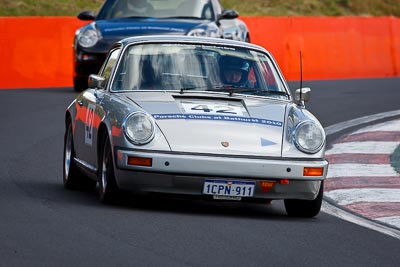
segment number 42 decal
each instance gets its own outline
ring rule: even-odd
[[[86,144],[91,146],[93,142],[93,129],[94,121],[95,107],[97,107],[93,104],[89,104],[87,108],[86,114],[85,125],[85,144]]]
[[[242,110],[240,106],[236,106],[220,104],[209,104],[189,103],[182,103],[182,105],[186,113],[205,114],[211,114],[228,115],[232,115],[243,116],[243,114]]]

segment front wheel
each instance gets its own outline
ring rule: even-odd
[[[294,217],[301,217],[310,218],[316,216],[320,211],[322,203],[324,187],[324,181],[322,181],[320,187],[317,197],[313,200],[307,200],[289,199],[285,199],[284,202],[286,211],[289,216]]]
[[[100,202],[105,203],[113,203],[116,199],[119,190],[115,180],[113,159],[112,157],[111,146],[109,138],[107,134],[105,134],[102,141],[102,147],[101,145],[102,150],[99,164],[100,168],[98,179],[99,188],[98,189],[99,198]]]

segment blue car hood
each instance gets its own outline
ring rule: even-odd
[[[127,19],[123,19],[103,20],[96,21],[96,27],[101,33],[104,39],[108,39],[117,40],[130,36],[145,35],[156,35],[163,34],[186,35],[187,32],[203,23],[203,21],[196,20],[168,19],[142,18],[131,18]]]

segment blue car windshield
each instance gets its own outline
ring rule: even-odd
[[[96,19],[98,20],[122,18],[150,17],[155,18],[187,18],[209,20],[215,20],[215,15],[212,6],[209,0],[161,0],[107,0],[101,9]]]
[[[264,96],[288,99],[289,97],[282,77],[268,54],[253,50],[240,47],[199,44],[167,43],[160,44],[145,44],[133,45],[127,48],[122,56],[111,86],[111,91],[154,90],[181,90],[210,91]]]

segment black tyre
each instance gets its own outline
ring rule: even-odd
[[[73,142],[72,129],[72,125],[70,119],[67,124],[64,140],[63,166],[63,184],[66,189],[75,190],[92,189],[95,187],[96,181],[92,180],[87,177],[79,170],[74,161],[75,154]]]
[[[105,134],[102,140],[101,152],[99,166],[98,185],[99,183],[98,190],[99,200],[103,203],[109,204],[114,203],[117,198],[118,192],[119,192],[118,187],[115,180],[113,159],[112,156],[111,146],[109,138],[107,134]]]
[[[308,200],[288,199],[284,200],[285,208],[288,215],[292,217],[303,217],[310,218],[316,216],[320,211],[322,203],[324,187],[324,183],[322,180],[320,187],[319,192],[317,196],[314,200]]]

